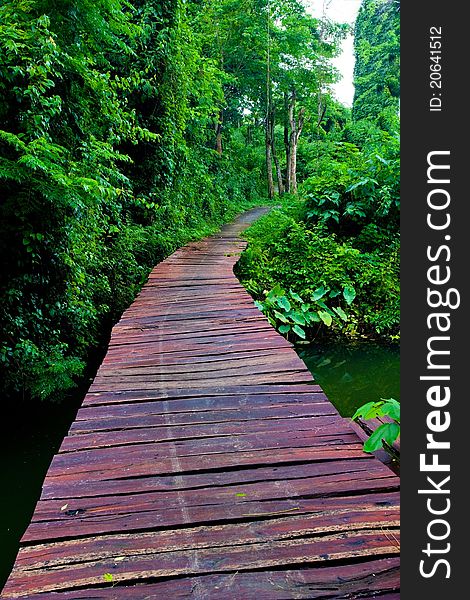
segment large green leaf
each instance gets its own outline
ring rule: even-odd
[[[349,285],[344,287],[343,291],[343,295],[347,303],[350,304],[352,303],[356,296],[356,292],[354,288]]]
[[[376,405],[378,403],[376,403],[372,401],[365,404],[359,407],[355,412],[352,417],[353,421],[359,418],[368,419],[372,418],[376,416],[377,412],[374,412],[373,416],[369,416]]]
[[[333,309],[338,315],[342,320],[347,321],[348,319],[348,317],[341,307],[334,307]]]
[[[305,331],[299,326],[298,325],[294,325],[292,328],[292,331],[296,333],[297,335],[303,339],[307,338],[306,337]]]
[[[382,415],[386,415],[393,419],[399,423],[400,421],[400,403],[391,397],[390,399],[384,399],[384,402],[381,408]]]
[[[379,449],[383,446],[382,439],[389,445],[393,444],[400,434],[400,426],[395,423],[387,423],[379,426],[371,435],[364,445],[364,452],[373,452]]]
[[[285,296],[281,296],[277,298],[276,299],[276,303],[279,307],[284,309],[287,312],[291,310],[291,304],[287,297]]]
[[[332,322],[332,318],[330,314],[325,311],[319,311],[318,314],[321,319],[326,326],[330,326]]]
[[[268,301],[273,302],[280,296],[281,296],[285,295],[285,291],[278,285],[277,285],[267,294],[266,298]]]
[[[279,320],[284,323],[288,323],[289,322],[287,317],[279,311],[275,310],[274,313],[275,317]]]
[[[289,292],[289,293],[292,299],[296,301],[297,302],[302,303],[303,301],[303,300],[300,295],[295,292],[294,293],[291,289]]]
[[[321,320],[317,312],[312,311],[308,311],[310,312],[304,313],[305,318],[307,323],[317,322],[317,324]]]
[[[370,183],[373,183],[374,185],[378,184],[376,180],[370,178],[366,178],[348,187],[345,191],[347,193],[359,187],[365,186],[366,185]]]
[[[319,306],[325,310],[328,310],[328,308],[327,306],[323,300],[317,300],[316,302],[318,306]]]
[[[304,325],[306,324],[306,320],[304,315],[300,312],[296,311],[291,311],[288,313],[288,317],[295,323],[299,325]]]
[[[316,301],[320,299],[325,295],[327,290],[326,290],[324,286],[322,285],[315,290],[312,297],[313,300]]]
[[[400,403],[394,399],[390,399],[382,399],[378,402],[370,402],[358,408],[352,418],[353,419],[361,418],[365,420],[369,420],[377,417],[388,416],[398,422],[400,421]]]

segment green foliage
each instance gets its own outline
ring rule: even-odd
[[[376,123],[381,129],[394,131],[398,127],[398,106],[400,91],[399,66],[400,50],[400,0],[363,0],[355,25],[355,48],[356,58],[354,78],[355,88],[355,96],[353,106],[353,116],[354,120],[367,119]]]
[[[366,226],[374,225],[378,230],[383,231],[386,240],[399,229],[399,210],[400,200],[399,177],[399,136],[375,129],[368,140],[364,142],[362,149],[355,144],[348,141],[337,141],[327,146],[321,158],[312,165],[314,173],[302,183],[300,190],[306,201],[306,217],[314,222],[324,223],[332,231],[342,235],[359,236]],[[362,247],[366,248],[368,244],[363,242]],[[350,134],[351,128],[346,133]]]
[[[279,330],[279,332],[288,336],[292,333],[296,338],[307,339],[306,330],[322,323],[328,327],[332,325],[333,321],[348,321],[348,316],[340,306],[327,307],[326,300],[340,296],[338,292],[329,290],[322,285],[316,289],[309,299],[302,298],[299,294],[291,290],[287,293],[278,285],[266,294],[264,301],[256,301],[255,303],[262,312],[267,316],[270,323]],[[355,297],[354,289],[350,286],[346,286],[342,292],[349,305]]]
[[[352,418],[353,420],[362,419],[367,420],[387,416],[394,422],[381,424],[370,436],[364,445],[364,451],[371,453],[381,448],[385,442],[390,447],[400,434],[400,403],[391,397],[390,399],[382,399],[378,402],[370,402],[360,407],[355,413]]]
[[[400,204],[399,120],[398,115],[399,73],[398,69],[399,3],[391,0],[364,0],[356,25],[356,93],[352,115],[326,95],[315,98],[320,119],[305,125],[304,137],[299,144],[299,199],[286,198],[281,209],[273,211],[248,231],[249,246],[239,262],[239,272],[248,290],[260,301],[260,305],[280,331],[290,333],[294,325],[287,315],[270,304],[268,290],[287,289],[310,302],[319,287],[335,295],[318,328],[307,327],[304,332],[309,340],[316,335],[377,336],[395,340],[399,338],[399,208]],[[332,314],[335,308],[343,310],[347,320]],[[277,142],[281,142],[281,131],[277,129]]]
[[[189,240],[206,235],[259,197],[261,167],[252,161],[254,144],[240,141],[241,132],[235,132],[233,145],[222,158],[212,150],[213,112],[223,95],[219,69],[206,56],[187,16],[185,3],[175,0],[78,0],[72,3],[48,0],[7,0],[0,5],[0,177],[3,192],[0,207],[0,294],[2,302],[0,352],[0,372],[5,392],[43,399],[60,398],[76,381],[103,338],[104,332],[130,303],[153,265]]]
[[[291,320],[284,324],[267,300],[267,290],[289,290],[296,294],[306,303],[315,304],[313,311],[319,313],[317,304],[332,320],[320,318],[318,326],[308,331],[309,337],[329,332],[334,335],[356,337],[361,335],[389,337],[398,335],[399,321],[399,248],[397,243],[365,251],[360,250],[348,239],[341,240],[320,224],[313,225],[300,219],[306,208],[302,201],[289,202],[279,209],[275,209],[249,228],[246,234],[249,244],[237,266],[237,272],[249,292],[260,302],[263,310],[272,318],[276,326],[292,325]],[[272,301],[277,302],[275,293]]]

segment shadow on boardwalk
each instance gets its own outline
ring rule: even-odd
[[[269,325],[232,272],[245,243],[238,238],[241,231],[264,211],[255,208],[211,238],[185,246],[155,268],[138,297],[114,328],[107,354],[69,432],[48,471],[41,496],[2,597],[85,599],[203,598],[248,600],[292,598],[398,598],[399,509],[398,478],[375,458],[363,453],[359,438],[335,410],[289,343]]]

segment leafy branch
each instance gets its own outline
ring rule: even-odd
[[[364,451],[370,453],[375,451],[383,447],[384,443],[390,446],[397,440],[400,435],[400,403],[391,397],[390,399],[382,399],[378,402],[370,402],[358,408],[351,419],[356,420],[362,419],[367,420],[386,416],[393,420],[391,423],[384,423],[378,427],[374,431],[364,445]]]
[[[273,289],[268,292],[264,301],[255,301],[256,306],[267,316],[270,323],[282,334],[292,333],[296,338],[307,339],[306,329],[322,324],[328,327],[335,323],[341,326],[350,319],[341,306],[328,306],[325,301],[338,297],[342,294],[347,304],[351,304],[357,294],[352,286],[345,286],[342,291],[337,289],[329,289],[322,285],[317,288],[308,300],[291,290],[287,292],[277,284]]]

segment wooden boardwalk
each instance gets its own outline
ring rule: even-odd
[[[358,436],[338,414],[287,341],[272,328],[233,274],[233,266],[245,245],[237,236],[260,211],[248,212],[215,236],[182,248],[154,269],[147,284],[114,328],[107,355],[58,454],[53,458],[39,501],[2,597],[85,599],[200,599],[269,600],[293,598],[398,598],[399,509],[398,478],[374,457],[364,454]]]

